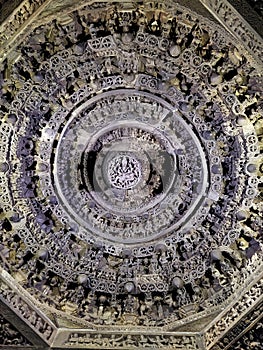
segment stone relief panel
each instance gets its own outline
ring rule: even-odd
[[[251,349],[249,348],[256,350],[261,350],[263,341],[262,336],[263,332],[263,326],[262,322],[257,322],[251,330],[240,338],[235,344],[230,347],[230,350],[238,350],[246,348]]]
[[[26,300],[24,295],[13,287],[9,286],[9,284],[4,281],[3,276],[0,283],[0,300],[12,310],[24,321],[39,335],[48,345],[54,336],[56,328],[34,305],[30,301]]]
[[[236,330],[245,323],[249,322],[250,317],[258,318],[258,314],[262,312],[262,302],[259,307],[258,304],[262,300],[261,296],[263,280],[262,279],[257,283],[243,296],[236,303],[211,327],[207,331],[205,334],[206,344],[207,349],[211,348],[212,345],[216,343],[218,338],[222,336],[222,334],[227,333],[228,329],[229,328],[234,325],[236,320],[238,320],[247,313],[248,310],[250,310],[250,314],[249,314],[242,320],[238,326],[231,331],[223,340],[227,341],[231,336],[231,332],[234,336]],[[218,344],[211,349],[220,349]]]
[[[263,41],[261,37],[244,19],[238,12],[228,1],[224,0],[214,0],[216,1],[208,0],[201,0],[202,3],[220,20],[222,24],[226,26],[229,31],[234,34],[239,41],[243,43],[248,50],[252,56],[254,56],[262,74],[262,58],[260,54],[263,48]],[[254,5],[260,14],[260,4],[252,0],[247,2],[254,3]]]
[[[0,168],[1,204],[0,215],[1,231],[0,254],[5,268],[27,290],[53,310],[77,317],[98,327],[160,327],[169,329],[187,320],[210,314],[227,305],[236,295],[237,289],[241,294],[262,268],[262,155],[262,78],[246,53],[219,27],[181,6],[153,1],[124,7],[121,3],[96,3],[72,12],[70,22],[66,24],[56,20],[35,29],[19,47],[20,56],[11,68],[5,68],[1,73],[0,108],[1,121]],[[124,335],[120,341],[133,347],[146,341],[137,336]],[[153,336],[148,343],[166,345],[169,338]],[[222,333],[217,333],[212,328],[207,336],[208,345]],[[229,328],[238,318],[231,317],[225,321]],[[72,336],[67,341],[75,344],[80,335]],[[190,349],[196,345],[188,338]],[[92,344],[98,340],[91,335]]]
[[[15,3],[12,4],[13,10],[8,17],[8,21],[3,21],[7,18],[1,18],[3,22],[0,27],[0,48],[1,57],[0,61],[7,57],[7,51],[12,50],[12,44],[15,38],[20,35],[24,28],[25,23],[30,20],[32,20],[33,15],[36,13],[40,6],[51,1],[46,0],[36,0],[32,1],[28,0],[22,1],[16,1],[17,5],[15,8]]]
[[[216,345],[212,347],[212,350],[217,350],[227,348],[234,349],[238,349],[249,348],[250,344],[252,349],[254,345],[257,350],[257,346],[261,346],[262,342],[262,333],[261,331],[262,327],[262,323],[261,321],[262,317],[263,303],[261,302],[254,307],[246,316],[246,317],[237,323]]]
[[[143,334],[134,334],[130,335],[116,334],[106,334],[78,333],[76,332],[69,335],[67,339],[62,346],[69,346],[72,348],[76,347],[80,348],[103,349],[122,349],[145,348],[154,349],[152,348],[171,349],[187,349],[192,350],[199,349],[195,336],[180,336],[159,334],[155,335]]]

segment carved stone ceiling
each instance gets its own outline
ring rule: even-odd
[[[1,344],[23,349],[144,349],[246,349],[262,349],[262,200],[262,122],[263,116],[262,39],[231,4],[224,0],[178,1],[78,1],[24,0],[0,26],[0,255],[1,259],[0,284]]]

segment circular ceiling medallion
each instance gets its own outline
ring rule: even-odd
[[[236,295],[238,287],[244,284],[247,261],[258,254],[262,223],[260,211],[262,164],[259,142],[262,132],[262,100],[259,74],[242,49],[233,45],[233,40],[222,28],[172,1],[155,2],[134,3],[132,10],[117,2],[111,3],[95,2],[72,13],[64,23],[53,21],[34,30],[25,40],[0,93],[2,121],[0,128],[1,139],[0,152],[1,219],[3,223],[3,244],[11,256],[10,273],[39,298],[55,309],[81,318],[81,322],[129,328],[131,324],[146,327],[163,327],[180,323],[183,318],[199,314],[209,317],[212,312],[220,312],[223,303]]]
[[[107,176],[112,187],[117,189],[126,191],[131,189],[137,185],[141,178],[141,165],[134,155],[127,152],[122,152],[110,160],[107,170]]]
[[[125,244],[134,244],[164,236],[184,226],[202,208],[210,187],[210,182],[205,144],[197,137],[197,132],[171,104],[153,94],[131,90],[117,90],[96,96],[76,109],[61,132],[56,149],[54,169],[54,189],[62,206],[78,227],[85,228],[87,237],[94,236]]]

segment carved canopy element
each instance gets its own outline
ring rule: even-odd
[[[131,349],[135,348],[192,349],[222,349],[233,344],[239,333],[247,329],[246,320],[258,321],[262,303],[262,80],[260,63],[245,48],[217,23],[178,3],[168,0],[161,2],[152,1],[130,2],[74,2],[66,5],[59,2],[22,3],[29,12],[17,24],[4,23],[0,38],[6,50],[0,75],[0,180],[1,194],[0,205],[1,305],[35,333],[32,344],[54,348]],[[27,20],[29,25],[18,30]],[[20,40],[12,47],[15,37]]]

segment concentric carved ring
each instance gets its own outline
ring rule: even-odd
[[[129,328],[132,320],[136,326],[177,328],[185,317],[192,317],[193,313],[220,311],[223,303],[249,280],[240,272],[259,249],[259,237],[262,224],[259,208],[262,170],[259,143],[262,117],[261,78],[249,58],[218,25],[173,2],[134,2],[134,12],[122,4],[95,2],[69,14],[68,22],[53,21],[36,29],[25,40],[25,48],[9,60],[4,74],[7,78],[0,93],[1,117],[0,175],[1,201],[0,215],[3,235],[4,255],[14,256],[10,269],[14,277],[29,287],[31,292],[59,310],[96,324]]]
[[[200,141],[188,124],[169,103],[152,94],[135,91],[115,90],[93,98],[73,112],[71,118],[62,131],[57,149],[55,165],[55,189],[65,210],[76,223],[85,228],[87,235],[96,235],[115,242],[132,244],[157,238],[183,226],[202,204],[208,189],[208,172],[204,149]]]

